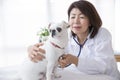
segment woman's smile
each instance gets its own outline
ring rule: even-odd
[[[73,26],[73,30],[74,29],[78,30],[82,28],[79,26]]]

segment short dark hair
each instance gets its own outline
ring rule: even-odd
[[[92,4],[89,2],[85,0],[78,0],[80,1],[76,1],[71,4],[68,9],[68,18],[69,20],[71,10],[74,8],[78,8],[84,15],[88,17],[91,27],[90,25],[89,29],[90,27],[90,31],[91,33],[90,38],[94,38],[94,37],[98,32],[98,31],[102,24],[102,21],[98,13],[93,5],[94,4]],[[73,35],[75,35],[74,32]],[[91,31],[92,29],[92,33]]]

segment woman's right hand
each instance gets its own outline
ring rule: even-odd
[[[41,45],[42,47],[43,43],[38,43],[34,45],[28,47],[28,55],[31,61],[36,62],[43,60],[45,57],[45,56],[41,54],[45,54],[45,50],[40,48]]]

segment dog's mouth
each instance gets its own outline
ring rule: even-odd
[[[62,36],[60,35],[56,35],[56,33],[55,33],[51,35],[54,39],[56,37],[60,38]]]

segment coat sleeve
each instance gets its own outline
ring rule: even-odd
[[[95,45],[94,54],[93,52],[94,56],[91,58],[92,57],[84,58],[79,58],[77,69],[78,67],[78,71],[79,70],[85,73],[90,74],[109,74],[109,70],[110,72],[112,68],[113,70],[116,66],[115,58],[114,57],[112,46],[111,37],[110,33],[108,31],[104,30],[105,31],[100,31],[96,37],[95,36],[95,40],[94,47]]]

